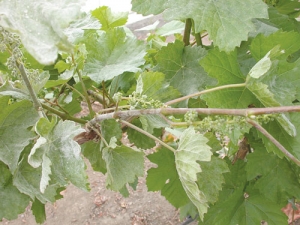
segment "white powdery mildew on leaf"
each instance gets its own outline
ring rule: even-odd
[[[198,188],[197,181],[197,173],[202,171],[197,161],[210,161],[212,153],[211,154],[210,147],[206,144],[208,140],[202,135],[197,133],[196,134],[194,129],[191,127],[183,132],[179,144],[178,149],[175,153],[175,159],[176,167],[178,172],[179,178],[188,196],[197,208],[199,212],[200,218],[204,219],[203,218],[204,213],[206,213],[208,207],[207,200],[203,192]]]
[[[0,26],[1,26],[10,31],[15,32],[19,35],[23,44],[29,53],[38,61],[43,64],[52,64],[55,62],[59,50],[71,50],[72,46],[64,32],[64,29],[68,28],[69,24],[79,18],[81,14],[81,8],[83,4],[83,0],[62,0],[58,1],[54,0],[39,0],[35,1],[27,0],[4,0],[0,2]]]

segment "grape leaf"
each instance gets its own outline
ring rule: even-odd
[[[10,96],[14,98],[23,100],[24,99],[30,100],[30,97],[27,92],[22,90],[18,88],[15,88],[12,82],[6,81],[0,88],[0,95],[5,96]]]
[[[166,102],[172,99],[174,99],[180,96],[180,92],[179,92],[171,86],[166,83],[168,82],[165,82],[165,76],[163,73],[157,72],[143,72],[139,77],[137,81],[137,85],[136,90],[141,94],[147,95],[147,97],[154,99],[159,100],[162,102]]]
[[[76,135],[84,131],[84,130],[71,121],[59,121],[57,124],[49,122],[45,118],[41,118],[39,122],[36,125],[36,131],[40,136],[31,151],[27,161],[35,168],[42,166],[42,176],[40,182],[40,189],[43,194],[49,182],[51,173],[56,179],[61,180],[61,184],[65,184],[65,179],[69,180],[76,186],[85,190],[87,190],[87,177],[85,173],[85,164],[80,154],[80,147],[78,143],[73,140]],[[48,126],[51,129],[44,129]]]
[[[142,149],[148,149],[153,148],[156,144],[154,140],[134,129],[130,128],[128,128],[127,132],[128,138],[131,143],[134,143],[135,146]],[[132,124],[140,128],[142,128],[142,123],[137,119],[136,119],[132,121]]]
[[[286,57],[300,49],[300,34],[295,32],[284,32],[280,30],[268,36],[265,36],[261,34],[254,38],[252,42],[250,47],[251,53],[256,60],[260,60],[261,59],[272,49],[276,46],[279,45],[281,50],[285,50],[281,57]]]
[[[132,37],[126,37],[125,31],[121,28],[116,28],[105,33],[101,33],[99,37],[95,32],[86,37],[84,41],[86,46],[86,49],[89,53],[87,57],[85,65],[84,70],[91,79],[98,83],[103,82],[101,81],[109,80],[125,72],[135,72],[140,71],[138,67],[144,63],[145,47],[142,41],[139,41]]]
[[[208,74],[212,77],[218,79],[218,86],[230,84],[236,84],[245,82],[245,77],[240,70],[237,60],[237,53],[238,52],[234,51],[230,53],[221,52],[216,48],[209,51],[206,57],[203,58],[200,63]],[[259,104],[257,100],[253,94],[245,88],[241,87],[239,88],[230,88],[222,90],[216,91],[202,95],[201,99],[204,99],[209,107],[222,108],[247,108],[251,104]]]
[[[60,1],[50,0],[42,0],[34,1],[26,0],[22,1],[18,0],[4,0],[0,2],[0,14],[1,16],[0,25],[10,31],[18,33],[23,44],[27,50],[36,60],[42,64],[52,64],[55,62],[59,50],[72,50],[72,46],[67,37],[64,33],[64,29],[68,27],[70,23],[74,21],[80,17],[80,12],[83,2],[82,0],[74,0],[70,1],[64,0]]]
[[[0,97],[0,106],[1,110],[0,117],[0,132],[1,136],[0,143],[0,160],[6,164],[7,164],[11,172],[15,170],[17,166],[21,152],[23,151],[24,147],[28,145],[30,140],[34,138],[35,134],[27,129],[33,125],[38,119],[38,115],[33,106],[31,102],[25,100],[11,104],[9,104],[9,96],[4,97]]]
[[[202,171],[200,166],[196,161],[210,161],[212,154],[208,145],[205,144],[209,141],[204,136],[195,132],[194,128],[190,127],[183,132],[181,136],[179,141],[178,148],[175,153],[175,162],[177,171],[181,182],[183,187],[189,198],[197,208],[199,213],[200,218],[203,219],[204,213],[206,213],[208,206],[206,197],[202,191],[198,189],[197,180],[197,173],[200,173]]]
[[[144,176],[144,162],[143,153],[137,150],[124,146],[117,146],[114,148],[110,146],[103,149],[103,158],[106,163],[107,169],[107,178],[106,183],[107,187],[115,191],[118,191],[123,188],[126,183],[133,183],[138,176]]]
[[[125,25],[127,21],[128,17],[128,12],[115,12],[113,13],[110,8],[106,6],[103,6],[96,9],[91,12],[92,16],[93,16],[99,20],[102,25],[101,29],[103,30],[107,30],[112,28]]]
[[[250,182],[250,180],[257,179],[254,186],[256,188],[265,196],[271,200],[284,205],[287,201],[289,199],[293,197],[298,198],[300,197],[300,194],[298,178],[298,174],[294,172],[292,167],[286,158],[282,159],[272,153],[268,153],[265,148],[262,144],[253,144],[250,146],[254,148],[254,153],[247,155],[247,163],[246,168],[247,174],[247,178]]]
[[[268,199],[264,198],[264,196],[255,191],[251,192],[244,192],[242,188],[238,188],[234,193],[227,197],[225,201],[218,205],[212,207],[208,215],[207,214],[203,223],[198,223],[201,225],[211,225],[209,224],[220,225],[227,224],[252,225],[261,224],[262,221],[266,221],[268,225],[287,224],[287,218],[281,210],[282,206],[278,205],[272,201]]]
[[[210,162],[199,162],[200,166],[201,166],[202,172],[197,174],[197,177],[198,181],[197,181],[199,188],[205,195],[208,202],[213,204],[214,203],[218,200],[219,191],[222,190],[222,185],[225,181],[224,177],[223,177],[222,173],[226,173],[229,172],[228,166],[227,165],[224,161],[219,158],[215,157],[212,157]]]
[[[104,174],[107,172],[106,168],[106,164],[102,157],[101,144],[100,142],[89,141],[89,142],[84,143],[84,144],[82,147],[82,152],[84,156],[88,159],[92,166],[93,170],[101,172]]]
[[[199,64],[199,60],[203,58],[206,54],[206,50],[200,47],[193,47],[189,46],[185,47],[184,46],[183,42],[176,40],[175,43],[170,43],[159,51],[156,56],[157,62],[157,70],[164,73],[166,76],[166,80],[170,82],[170,85],[180,91],[183,95],[187,95],[205,89],[205,87],[214,83],[214,80],[208,76],[203,69]]]
[[[142,124],[143,129],[152,134],[153,134],[155,128],[163,128],[171,126],[160,116],[158,115],[143,115],[139,118]]]
[[[169,0],[171,1],[159,0],[146,1],[140,0],[132,0],[132,10],[145,15],[163,13],[165,19],[170,20],[177,19],[181,20],[189,18],[193,19],[196,33],[206,30],[208,33],[210,38],[220,49],[228,52],[234,49],[235,47],[240,45],[241,41],[247,40],[247,36],[250,31],[254,31],[256,29],[251,19],[258,18],[268,18],[267,5],[259,0],[248,0],[242,1],[230,0],[225,3],[215,0],[208,1],[202,0]],[[240,26],[241,22],[244,26]]]
[[[45,205],[42,203],[37,199],[35,199],[32,204],[32,205],[31,209],[37,223],[43,223],[46,219]]]
[[[264,128],[278,141],[291,153],[297,158],[300,159],[300,142],[299,135],[298,135],[294,137],[290,136],[280,125],[277,121],[272,121],[265,125],[264,124]],[[278,156],[282,157],[284,156],[282,152],[268,139],[263,135],[259,132],[258,135],[263,141],[268,152],[273,152],[277,154]],[[296,129],[296,133],[298,133],[299,134],[300,130],[300,126],[299,119],[300,121],[299,113],[291,113],[290,112],[289,117],[290,122],[294,125]]]
[[[122,138],[122,132],[120,124],[114,119],[109,119],[101,122],[101,128],[100,126],[101,132],[102,134],[104,139],[109,143],[111,139],[111,138],[115,137],[118,141],[119,140]]]
[[[152,168],[147,171],[147,175],[146,184],[149,191],[161,191],[161,195],[163,195],[171,204],[177,208],[183,206],[189,202],[189,199],[184,190],[181,182],[179,178],[175,163],[175,157],[173,153],[169,150],[161,146],[156,152],[147,156],[149,160],[153,163],[157,164],[157,168]]]
[[[33,145],[30,145],[25,148],[24,153],[21,158],[19,165],[14,175],[13,184],[23,193],[27,195],[32,199],[37,198],[40,202],[44,204],[47,202],[55,202],[58,197],[58,193],[61,191],[57,180],[52,176],[49,184],[43,194],[40,191],[40,184],[42,171],[42,167],[35,168],[31,166],[28,162],[28,156]],[[66,182],[61,186],[66,186]]]
[[[224,175],[226,183],[223,188],[222,192],[220,194],[219,200],[216,204],[211,206],[204,218],[203,222],[200,221],[199,224],[204,225],[208,225],[212,224],[217,225],[229,224],[250,225],[260,224],[262,220],[273,225],[286,223],[286,216],[281,211],[282,206],[266,198],[256,190],[254,189],[252,184],[247,183],[245,167],[246,163],[240,160],[233,165],[228,165],[230,173],[225,173]],[[228,164],[230,163],[227,159]]]
[[[13,185],[12,180],[12,175],[9,170],[9,169],[4,163],[0,161],[0,199],[1,199],[0,204],[0,220],[1,222],[2,218],[10,219],[8,220],[16,219],[18,215],[19,214],[25,211],[25,209],[29,203],[30,199],[28,196],[22,193]]]

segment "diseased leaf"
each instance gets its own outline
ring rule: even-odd
[[[166,76],[166,80],[170,82],[170,85],[180,91],[182,95],[186,95],[197,92],[204,89],[207,86],[214,84],[214,80],[208,76],[203,69],[199,64],[199,62],[206,54],[206,49],[199,47],[184,46],[183,42],[176,40],[175,43],[170,43],[159,51],[156,56],[157,62],[157,71],[163,72]]]
[[[96,9],[91,12],[92,16],[93,16],[99,20],[102,25],[101,29],[107,31],[105,30],[111,29],[115,27],[122,26],[126,24],[128,17],[128,12],[112,12],[110,8],[106,6],[103,6]]]
[[[109,80],[125,72],[135,72],[139,71],[139,67],[144,63],[145,49],[143,42],[131,37],[126,37],[125,31],[121,28],[115,28],[99,35],[95,32],[91,34],[84,40],[88,54],[85,65],[84,70],[91,79],[96,82],[99,83],[103,81]]]
[[[9,104],[9,95],[4,97],[0,97],[0,132],[1,136],[0,143],[0,161],[4,162],[9,168],[12,174],[17,167],[20,155],[25,147],[29,144],[29,141],[35,137],[35,134],[27,129],[31,126],[33,126],[38,119],[38,115],[34,108],[32,103],[26,100],[25,100],[11,104]]]
[[[28,162],[28,156],[33,145],[28,145],[25,150],[18,167],[15,173],[13,180],[13,184],[23,193],[27,195],[32,199],[38,199],[41,203],[45,204],[47,202],[55,202],[58,198],[59,192],[63,190],[59,185],[57,179],[61,178],[52,176],[49,184],[43,193],[40,192],[40,185],[42,173],[42,167],[35,168],[31,166]],[[64,187],[68,184],[65,180],[62,186]]]
[[[0,25],[6,29],[17,33],[26,49],[36,60],[42,64],[53,64],[56,59],[59,50],[65,50],[72,51],[72,46],[64,32],[65,29],[74,21],[80,17],[80,12],[83,2],[82,0],[74,0],[68,1],[64,0],[60,1],[50,0],[40,0],[36,1],[24,0],[2,0],[0,3],[0,13],[1,17],[0,21]]]
[[[114,191],[118,191],[123,188],[125,184],[129,183],[133,183],[137,177],[144,175],[144,162],[143,153],[137,150],[124,146],[118,146],[114,148],[109,147],[103,148],[103,158],[106,163],[107,169],[107,178],[106,183],[107,187]]]
[[[85,173],[85,164],[80,154],[80,147],[78,143],[73,140],[76,135],[84,131],[84,130],[71,121],[60,121],[54,126],[55,123],[48,122],[46,119],[42,118],[36,125],[36,131],[40,136],[36,143],[31,150],[28,161],[32,166],[36,168],[40,166],[42,167],[42,171],[40,183],[40,189],[43,194],[50,180],[50,175],[54,176],[56,179],[61,180],[61,184],[65,184],[65,180],[69,180],[76,186],[85,190],[87,190],[87,177]],[[47,125],[53,129],[48,129],[48,134],[45,129]],[[40,133],[39,131],[44,131]]]
[[[221,159],[216,157],[212,157],[210,162],[199,162],[200,166],[201,166],[202,172],[197,174],[197,179],[198,179],[197,183],[199,187],[199,189],[203,192],[206,197],[207,201],[213,205],[216,201],[217,203],[219,193],[222,189],[222,184],[226,182],[222,174],[225,173],[230,172],[226,163]]]
[[[5,96],[10,96],[17,99],[25,99],[30,100],[30,98],[27,92],[22,90],[18,88],[15,88],[12,82],[6,81],[0,88],[0,95]]]
[[[4,163],[0,161],[0,199],[1,199],[0,204],[0,219],[5,218],[9,220],[16,219],[18,215],[19,214],[25,211],[25,209],[29,203],[30,199],[28,196],[22,193],[13,185],[12,180],[13,180],[12,175],[8,167]]]
[[[183,206],[189,202],[189,199],[184,190],[176,169],[174,153],[167,149],[161,146],[156,153],[151,154],[147,156],[151,162],[157,164],[157,168],[152,168],[147,171],[147,179],[146,183],[149,191],[161,191],[161,195],[163,195],[171,204],[177,208]]]
[[[175,153],[175,160],[176,168],[178,172],[179,178],[186,193],[189,198],[197,208],[199,213],[200,218],[203,219],[204,214],[207,212],[208,205],[207,202],[208,201],[204,193],[198,188],[197,181],[197,173],[200,173],[202,171],[200,166],[196,161],[210,161],[212,154],[208,145],[205,144],[209,141],[203,135],[196,133],[194,129],[190,127],[183,132],[181,136],[179,141],[178,148]]]
[[[140,0],[132,0],[132,10],[145,15],[163,13],[165,19],[170,20],[176,19],[183,20],[190,18],[194,20],[195,32],[200,32],[204,30],[208,32],[210,38],[220,49],[228,52],[234,49],[235,47],[240,45],[241,41],[247,40],[248,33],[255,30],[255,26],[251,20],[255,18],[268,18],[267,5],[259,0],[248,0],[242,1],[230,0],[225,2],[214,0],[207,1],[203,0],[169,0],[171,1],[159,0],[146,1]]]

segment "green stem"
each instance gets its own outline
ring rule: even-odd
[[[38,113],[40,117],[42,117],[47,118],[44,112],[41,104],[37,97],[37,96],[29,80],[24,66],[23,63],[16,60],[16,64],[19,70],[23,80],[31,97],[33,101],[34,107]]]
[[[84,124],[88,122],[87,121],[82,119],[71,116],[68,114],[62,112],[51,107],[47,105],[42,103],[41,106],[45,109],[54,114],[58,116],[62,119],[65,120],[69,120],[80,123],[80,124]]]
[[[185,26],[184,34],[183,39],[184,45],[186,46],[190,45],[190,36],[192,24],[192,20],[189,18],[190,19],[186,19]]]
[[[76,68],[76,71],[77,73],[82,86],[83,91],[83,95],[87,103],[89,110],[89,111],[91,118],[93,118],[95,114],[95,113],[92,108],[87,91],[87,90],[83,81],[81,72],[80,71],[77,66],[73,55],[72,54],[72,59],[74,64]]]
[[[300,166],[300,161],[296,158],[288,151],[286,149],[283,145],[279,142],[266,130],[257,122],[248,118],[246,119],[249,124],[250,124],[258,130],[274,144],[285,156],[294,162],[299,166]]]
[[[154,140],[155,141],[156,141],[163,146],[168,149],[172,151],[172,152],[176,152],[176,150],[156,137],[142,129],[126,121],[122,120],[120,120],[121,123],[141,133]]]
[[[242,83],[238,84],[232,84],[220,86],[213,88],[205,90],[192,94],[179,98],[175,99],[165,103],[166,105],[170,105],[181,102],[182,101],[187,100],[187,99],[199,96],[203,94],[205,94],[216,91],[229,88],[234,88],[245,87],[246,85],[246,83]]]
[[[195,33],[195,35],[197,46],[202,46],[203,47],[202,39],[200,33]]]

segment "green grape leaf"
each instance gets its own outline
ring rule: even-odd
[[[111,138],[115,137],[118,141],[119,140],[122,138],[122,132],[120,124],[114,119],[109,119],[101,122],[101,128],[100,126],[101,131],[101,135],[102,133],[104,139],[108,142],[110,142]]]
[[[155,32],[157,35],[166,36],[178,33],[182,33],[183,29],[184,31],[185,24],[181,21],[172,21],[165,24],[161,27],[157,28],[157,30]]]
[[[290,55],[300,49],[300,34],[293,32],[285,32],[279,31],[275,33],[266,37],[260,35],[254,39],[251,45],[251,51],[255,56],[258,60],[262,58],[264,53],[268,54],[268,51],[274,51],[273,57],[271,53],[270,57],[272,64],[271,68],[264,76],[260,77],[259,81],[267,85],[269,90],[274,94],[274,98],[282,105],[291,105],[294,100],[296,99],[300,92],[299,87],[300,83],[297,74],[299,73],[300,69],[299,59],[290,64],[287,59]],[[280,47],[280,50],[275,51],[279,43]]]
[[[244,83],[246,78],[242,73],[239,67],[237,60],[237,53],[238,52],[234,51],[230,53],[221,52],[216,48],[209,51],[206,57],[203,58],[200,63],[208,74],[212,77],[218,79],[218,86],[230,84],[235,84]],[[201,99],[204,99],[209,107],[222,108],[247,108],[251,104],[257,104],[258,101],[252,93],[244,87],[238,88],[230,88],[222,90],[216,91],[202,95]]]
[[[9,96],[0,97],[0,106],[1,110],[0,115],[0,132],[1,136],[0,143],[0,160],[9,166],[11,172],[13,172],[17,167],[20,155],[23,150],[29,143],[29,141],[35,137],[34,133],[28,130],[29,127],[34,125],[34,124],[38,119],[38,115],[31,102],[25,100],[11,104],[9,104]]]
[[[167,121],[160,116],[158,115],[143,115],[139,118],[142,124],[143,129],[152,134],[153,134],[155,128],[163,128],[171,126],[166,122]]]
[[[263,126],[274,138],[278,141],[291,153],[297,158],[300,159],[300,142],[299,135],[298,135],[294,137],[289,135],[278,122],[279,121],[272,121],[267,124]],[[278,157],[283,157],[284,155],[270,140],[260,133],[258,133],[258,135],[263,141],[266,148],[268,152],[272,152],[276,153]],[[296,129],[296,133],[300,134],[300,118],[299,113],[290,113],[289,116],[289,121],[294,125]]]
[[[261,34],[254,38],[252,42],[250,47],[251,53],[256,60],[259,60],[266,56],[268,52],[274,48],[275,46],[280,45],[280,49],[285,51],[284,52],[281,57],[286,57],[300,49],[300,34],[296,32],[284,32],[280,30],[268,36],[265,36]]]
[[[101,144],[101,142],[98,142],[91,141],[84,143],[84,145],[82,147],[82,152],[84,156],[88,159],[92,166],[93,170],[98,171],[104,174],[107,172],[106,168],[106,164],[102,157]]]
[[[222,174],[225,173],[230,172],[226,163],[221,159],[216,157],[212,157],[210,162],[199,162],[200,166],[201,166],[202,172],[197,174],[197,179],[198,179],[197,183],[199,187],[200,190],[205,194],[206,198],[209,203],[214,204],[218,199],[219,191],[222,190],[222,184],[226,182]]]
[[[0,204],[0,221],[4,218],[8,219],[9,220],[16,219],[18,215],[26,210],[24,209],[28,206],[30,199],[28,196],[22,193],[13,185],[12,181],[13,179],[8,167],[4,163],[0,161],[0,199],[1,199]]]
[[[268,153],[265,149],[264,145],[260,144],[254,144],[250,146],[254,148],[254,152],[247,156],[247,163],[246,168],[247,174],[247,178],[250,182],[250,180],[256,179],[254,187],[260,190],[261,195],[262,194],[271,200],[283,205],[289,199],[293,197],[298,198],[300,197],[300,192],[299,188],[298,175],[294,170],[286,158],[282,159],[272,153]]]
[[[280,13],[289,15],[296,18],[300,14],[298,9],[300,8],[300,3],[298,1],[294,1],[283,0],[276,2],[276,7],[275,7]]]
[[[66,70],[61,74],[60,74],[58,78],[55,80],[48,80],[45,85],[45,88],[49,88],[57,86],[64,84],[65,84],[73,77],[74,71],[72,70]]]
[[[80,147],[78,143],[73,140],[76,135],[84,131],[80,126],[76,126],[74,122],[70,121],[59,121],[57,124],[49,122],[42,117],[35,127],[36,131],[40,136],[39,138],[31,150],[28,160],[29,164],[35,168],[42,166],[42,171],[40,183],[40,190],[43,194],[50,180],[50,175],[63,180],[61,184],[65,183],[65,179],[69,180],[76,186],[85,190],[88,190],[87,181],[87,177],[85,173],[85,164],[80,154]],[[50,129],[45,129],[48,125]]]
[[[287,218],[281,210],[282,206],[278,205],[274,202],[267,199],[262,195],[255,191],[249,192],[245,192],[241,187],[236,190],[230,196],[226,196],[226,200],[220,204],[213,206],[205,217],[204,222],[198,223],[201,225],[208,225],[212,224],[216,225],[233,224],[246,225],[250,225],[261,224],[262,221],[266,221],[268,225],[287,224]]]
[[[247,78],[247,83],[246,85],[247,89],[251,91],[262,104],[266,107],[278,106],[283,105],[289,105],[295,100],[299,82],[295,75],[288,71],[292,69],[299,70],[300,68],[297,64],[297,62],[293,63],[287,63],[286,60],[276,60],[282,52],[279,48],[279,46],[276,46],[270,51],[251,69]],[[294,136],[296,135],[296,131],[294,126],[289,120],[287,116],[282,114],[276,118],[289,135]],[[260,70],[260,62],[265,61],[263,60],[268,59],[268,66],[267,70]],[[251,74],[251,73],[256,66],[257,70]],[[292,79],[296,82],[289,84]],[[271,90],[267,89],[270,87]]]
[[[275,202],[270,200],[253,188],[253,185],[247,182],[247,174],[245,170],[246,163],[241,160],[237,161],[233,166],[228,159],[226,160],[231,173],[224,173],[225,180],[225,184],[222,191],[220,192],[219,201],[212,205],[205,216],[204,221],[199,223],[202,225],[208,225],[212,224],[217,225],[229,224],[250,225],[260,224],[261,221],[265,221],[269,224],[275,225],[276,223],[285,224],[287,219],[285,215],[281,212],[282,205],[279,205]]]
[[[101,33],[99,37],[97,33],[93,33],[86,37],[84,41],[85,41],[86,49],[89,53],[87,57],[85,66],[84,70],[91,79],[98,83],[104,81],[109,80],[125,72],[135,72],[139,71],[139,67],[144,63],[145,49],[143,42],[136,39],[132,37],[126,37],[125,31],[121,28],[116,28],[105,33]]]
[[[139,93],[143,95],[147,95],[148,98],[159,100],[162,102],[166,102],[170,100],[174,99],[180,96],[180,92],[179,92],[171,86],[167,84],[165,80],[165,76],[163,73],[157,72],[143,72],[139,77],[137,81],[137,85],[136,90],[140,92]]]
[[[41,224],[42,223],[46,220],[45,204],[41,203],[38,199],[35,199],[32,204],[32,205],[31,209],[33,214],[35,217],[36,222]]]
[[[149,191],[161,191],[161,195],[163,195],[171,204],[177,208],[183,206],[189,202],[189,199],[185,191],[179,178],[175,163],[175,158],[174,153],[163,147],[159,147],[156,152],[147,156],[149,160],[157,165],[157,168],[152,168],[147,171],[147,175],[146,184]]]
[[[156,70],[162,72],[166,75],[166,80],[169,81],[171,86],[172,86],[181,92],[181,94],[186,95],[197,92],[201,90],[205,89],[205,87],[213,84],[214,80],[208,76],[203,69],[199,64],[199,60],[201,60],[206,54],[206,49],[199,47],[184,46],[183,42],[176,40],[175,43],[169,43],[166,47],[162,47],[162,48],[156,55],[157,62],[157,66]]]
[[[0,2],[0,12],[1,16],[0,25],[10,31],[18,33],[23,44],[27,50],[36,60],[42,64],[52,64],[55,62],[59,50],[65,50],[72,51],[72,46],[67,37],[64,31],[69,25],[72,22],[79,18],[81,14],[80,12],[83,1],[79,0],[66,1],[68,0],[56,1],[52,0],[50,1],[42,0],[34,1],[26,0],[22,1],[18,0],[4,0]]]
[[[234,49],[235,47],[240,45],[241,41],[247,40],[249,32],[256,30],[252,20],[253,18],[268,18],[267,5],[259,0],[247,0],[243,1],[229,0],[226,3],[214,0],[210,1],[200,0],[169,0],[171,1],[159,0],[146,1],[140,0],[132,0],[132,10],[144,14],[142,15],[156,14],[163,12],[164,18],[168,20],[173,20],[175,19],[182,20],[190,18],[194,20],[195,32],[197,33],[206,30],[208,33],[210,38],[220,49],[228,52]]]
[[[144,154],[141,152],[125,146],[117,146],[114,148],[110,146],[103,149],[103,158],[106,163],[107,169],[107,178],[106,183],[107,187],[114,191],[118,191],[123,188],[126,183],[133,183],[138,176],[144,176]]]
[[[106,6],[103,6],[96,9],[91,12],[92,16],[93,16],[99,20],[102,25],[101,29],[106,31],[107,30],[116,27],[125,25],[127,21],[128,17],[128,12],[115,12],[113,13],[110,8]]]
[[[210,161],[212,153],[211,153],[210,148],[206,143],[209,141],[202,135],[195,132],[194,128],[190,127],[183,132],[181,136],[179,141],[178,148],[175,153],[175,162],[179,177],[183,187],[189,198],[197,208],[199,213],[200,218],[203,219],[204,213],[206,213],[208,206],[206,197],[204,193],[198,188],[197,181],[197,173],[200,173],[202,171],[200,166],[196,161]]]
[[[156,144],[154,140],[139,132],[134,129],[130,128],[128,128],[127,133],[129,141],[135,145],[137,147],[143,149],[148,149],[153,148]],[[142,128],[142,123],[137,119],[136,119],[132,121],[132,124],[140,128]]]

